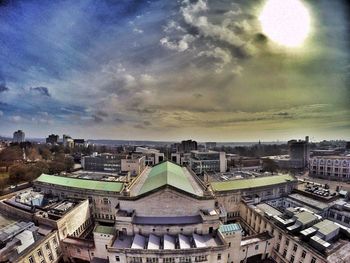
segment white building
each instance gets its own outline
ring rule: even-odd
[[[197,174],[199,174],[203,172],[226,172],[227,168],[227,163],[226,156],[225,152],[209,151],[191,151],[191,154],[189,160],[190,166],[193,171]]]
[[[346,181],[350,180],[350,156],[315,156],[310,158],[309,169],[309,173],[311,176],[325,178],[335,180],[346,180]]]

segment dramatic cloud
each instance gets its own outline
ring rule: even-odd
[[[36,93],[36,94],[49,97],[51,96],[49,92],[48,88],[44,87],[31,87],[30,90],[32,93]]]
[[[350,133],[349,122],[349,74],[350,56],[348,51],[349,43],[349,21],[343,1],[308,1],[313,23],[312,33],[301,49],[290,50],[277,46],[261,32],[258,16],[264,1],[219,1],[197,0],[162,1],[158,0],[144,1],[128,0],[114,1],[47,1],[43,3],[29,1],[9,1],[0,7],[0,38],[7,40],[0,45],[0,116],[9,123],[0,127],[4,134],[12,134],[13,130],[20,128],[33,136],[47,136],[48,130],[88,138],[153,139],[161,140],[180,139],[191,137],[200,140],[230,140],[287,139],[308,134],[317,138],[345,137]]]
[[[0,93],[4,92],[9,90],[8,87],[7,88],[4,84],[0,84]]]

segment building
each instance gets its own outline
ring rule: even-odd
[[[197,150],[197,143],[196,141],[188,140],[184,140],[183,142],[182,140],[180,144],[178,144],[177,151],[178,152],[188,153],[192,151],[193,150]]]
[[[137,158],[143,156],[145,156],[145,165],[148,166],[152,166],[164,161],[165,159],[164,153],[161,153],[159,150],[145,147],[136,147],[135,151],[131,154],[132,158]]]
[[[179,152],[175,153],[171,153],[171,161],[178,164],[182,166],[188,166],[190,163],[190,159],[191,153],[182,153]]]
[[[123,159],[121,159],[121,172],[130,172],[130,175],[133,176],[139,175],[144,169],[145,167],[145,156],[139,157],[133,159],[131,156],[127,156],[127,158]]]
[[[73,148],[74,146],[74,140],[68,135],[63,134],[63,145],[64,147]]]
[[[289,154],[291,163],[291,167],[297,169],[302,168],[306,168],[308,164],[310,154],[309,143],[309,138],[310,137],[306,136],[304,141],[302,140],[292,140],[288,141]]]
[[[279,263],[295,262],[300,263],[349,262],[350,258],[350,229],[347,225],[349,220],[347,216],[349,204],[341,199],[337,202],[317,201],[294,192],[298,181],[292,176],[284,174],[219,182],[202,181],[191,169],[169,162],[163,162],[151,167],[147,167],[137,176],[126,182],[104,182],[42,174],[34,183],[34,188],[39,197],[29,199],[25,196],[14,198],[23,205],[40,203],[40,194],[56,197],[58,203],[70,200],[80,200],[89,204],[91,214],[94,218],[95,224],[86,223],[86,228],[77,233],[70,228],[70,234],[61,239],[61,248],[66,262],[120,262],[124,263],[139,262],[155,262],[162,263],[171,262],[246,263],[261,262],[265,259],[272,259]]]
[[[305,140],[292,140],[288,141],[288,149],[289,155],[268,156],[261,159],[265,160],[263,159],[268,159],[273,160],[278,167],[279,168],[283,170],[302,170],[308,167],[309,160],[310,156],[309,137],[307,136],[306,135]]]
[[[125,156],[125,155],[116,154],[104,153],[99,154],[95,153],[94,155],[82,157],[81,162],[81,164],[84,170],[91,171],[109,172],[118,173],[121,171],[121,160],[126,157]]]
[[[14,132],[13,137],[13,142],[16,143],[20,143],[25,141],[25,134],[22,130],[18,130]]]
[[[346,181],[350,180],[350,156],[315,156],[310,159],[309,168],[309,172],[310,176],[325,178],[333,180],[337,180]]]
[[[189,161],[191,169],[197,174],[200,174],[204,172],[226,172],[227,168],[227,163],[226,156],[224,152],[210,151],[191,151],[191,153]]]
[[[73,140],[74,144],[74,147],[85,147],[86,145],[86,143],[84,139],[75,139]]]
[[[59,136],[54,134],[49,135],[46,139],[46,143],[48,144],[50,144],[54,145],[58,143]]]
[[[28,190],[25,190],[16,196],[0,201],[1,220],[0,239],[0,262],[21,262],[25,263],[44,262],[58,262],[62,261],[63,256],[61,243],[68,237],[75,237],[80,235],[86,231],[91,226],[92,222],[90,216],[88,200],[61,200],[51,195],[46,195]]]

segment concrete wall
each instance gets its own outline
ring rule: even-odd
[[[120,209],[132,212],[131,211],[135,210],[137,216],[193,216],[199,214],[199,210],[203,209],[205,210],[214,208],[215,203],[215,199],[209,200],[199,200],[175,191],[171,189],[164,189],[157,192],[144,197],[137,200],[132,201],[124,200],[120,200]]]

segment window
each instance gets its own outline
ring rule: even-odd
[[[312,256],[311,263],[316,263],[316,259],[317,258],[313,257]]]
[[[278,238],[280,241],[282,238],[282,234],[280,232]]]
[[[285,242],[286,246],[290,245],[289,244],[289,239],[286,239]]]
[[[49,259],[51,263],[53,261],[53,257],[52,254],[49,254]]]
[[[48,251],[50,248],[48,241],[45,245],[45,247]]]
[[[258,250],[259,249],[259,245],[256,245],[255,248],[255,250]]]
[[[296,252],[298,247],[297,244],[294,244],[293,249],[294,252]]]
[[[34,259],[33,256],[30,256],[28,259],[29,263],[34,263]]]
[[[283,255],[281,255],[285,258],[287,253],[287,249],[284,249]]]
[[[294,259],[295,259],[293,254],[290,259],[290,263],[294,263]]]
[[[305,258],[306,254],[306,251],[304,250],[303,249],[301,257],[304,258]]]
[[[44,256],[42,255],[42,251],[40,249],[38,250],[37,251],[37,255],[40,257]]]
[[[217,260],[221,260],[221,254],[218,254],[217,256]]]
[[[77,252],[78,253],[79,253],[80,255],[81,251],[78,247]]]
[[[277,244],[276,249],[278,252],[280,248],[280,244]]]
[[[115,259],[118,263],[120,261],[120,257],[119,256],[115,256]]]

